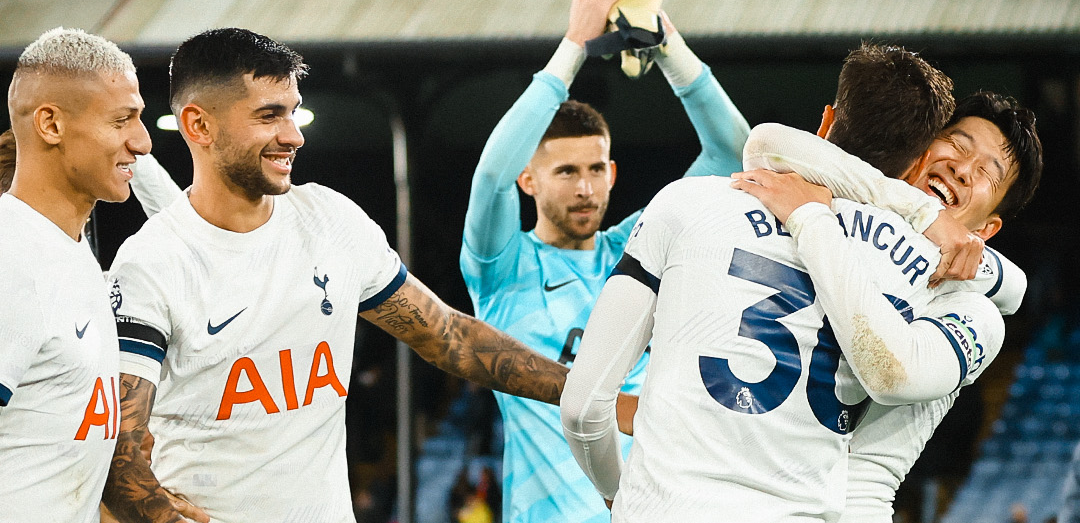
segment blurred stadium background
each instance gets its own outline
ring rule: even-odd
[[[752,125],[772,121],[815,130],[823,106],[832,101],[842,57],[862,39],[899,44],[918,51],[954,79],[958,98],[984,88],[1012,95],[1035,111],[1045,150],[1046,171],[1036,201],[989,243],[1027,270],[1031,282],[1023,308],[1008,320],[1005,350],[979,383],[963,392],[899,494],[897,522],[1047,522],[1056,512],[1066,465],[1080,435],[1080,316],[1076,211],[1080,194],[1080,0],[666,0],[664,8]],[[179,135],[155,125],[167,113],[168,60],[179,41],[211,27],[242,26],[289,44],[303,54],[313,69],[300,88],[314,119],[304,130],[307,141],[294,169],[295,182],[318,181],[354,198],[387,232],[392,244],[411,253],[410,269],[457,309],[472,310],[456,263],[471,174],[488,133],[549,57],[565,29],[569,0],[0,0],[0,84],[7,86],[19,51],[43,31],[59,25],[82,28],[114,40],[135,58],[147,108],[143,118],[154,141],[153,152],[183,188],[192,180],[189,156]],[[492,395],[446,376],[422,363],[400,368],[391,338],[361,326],[349,404],[349,452],[358,521],[451,522],[467,516],[455,509],[470,501],[499,509],[501,433]],[[622,76],[615,63],[590,59],[573,85],[570,96],[594,105],[609,118],[620,177],[608,214],[610,224],[645,204],[658,189],[681,174],[700,150],[683,110],[658,71],[634,82]],[[145,220],[136,201],[100,206],[96,214],[100,260],[107,269],[118,245]],[[400,214],[395,200],[395,150],[398,170],[408,172],[411,206]],[[412,392],[411,403],[395,408],[399,389]],[[529,207],[522,214],[527,228],[535,218]]]

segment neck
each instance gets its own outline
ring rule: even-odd
[[[21,157],[9,193],[19,199],[54,223],[67,235],[76,241],[80,241],[83,229],[90,216],[96,202],[94,197],[83,193],[71,185],[64,173],[46,169],[29,161],[23,162]]]
[[[274,204],[272,196],[264,195],[254,200],[250,199],[237,188],[228,185],[221,174],[208,169],[200,169],[197,164],[194,171],[193,182],[189,194],[189,201],[197,213],[205,220],[216,227],[238,233],[245,233],[256,229],[268,221],[273,211]]]
[[[593,250],[595,247],[595,233],[585,239],[579,239],[568,236],[561,231],[551,223],[545,220],[538,221],[534,232],[540,240],[547,244],[561,249],[576,250]]]

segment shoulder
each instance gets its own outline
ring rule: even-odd
[[[357,220],[370,221],[370,218],[362,208],[348,197],[334,190],[316,183],[312,182],[301,185],[293,186],[290,191],[281,196],[291,204],[302,217],[316,217],[329,220],[343,219],[347,221],[353,221]]]

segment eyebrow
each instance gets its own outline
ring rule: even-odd
[[[291,112],[295,110],[300,107],[301,103],[297,102],[293,108],[289,109],[286,105],[279,103],[269,103],[261,106],[257,108],[253,111],[255,113],[263,111],[268,110],[272,111],[276,113]]]
[[[1005,171],[1004,167],[996,157],[991,157],[992,162],[996,169],[998,174],[997,179],[999,183],[1003,182],[1005,178]],[[965,131],[958,129],[954,129],[949,134],[950,136],[955,135],[959,135],[965,137],[969,143],[974,144],[975,140],[970,134]]]

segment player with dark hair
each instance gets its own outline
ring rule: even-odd
[[[789,215],[732,190],[737,186],[755,195],[788,185],[753,172],[731,182],[716,178],[678,181],[664,189],[645,211],[627,245],[627,252],[599,298],[563,398],[563,423],[578,460],[605,497],[615,497],[615,520],[708,520],[718,513],[731,513],[761,521],[836,520],[842,510],[848,435],[868,396],[883,404],[900,404],[937,399],[975,378],[994,357],[1002,339],[1001,315],[986,297],[972,292],[952,292],[938,299],[926,287],[938,249],[898,215],[873,207],[836,199],[837,211],[808,205]],[[877,100],[884,104],[902,100],[921,117],[893,122],[880,119],[885,110],[861,112],[873,118],[855,125],[823,129],[831,142],[860,132],[903,132],[908,149],[892,151],[880,141],[845,141],[895,176],[923,166],[920,156],[949,116],[948,90],[928,86],[949,84],[932,68],[911,86],[911,69],[894,61],[922,61],[901,49],[900,53],[862,53],[878,64],[874,93],[897,93]],[[651,369],[634,427],[635,443],[621,487],[621,464],[607,419],[609,394],[651,337]],[[999,202],[1013,185],[999,182],[986,192],[960,192],[957,201]],[[923,315],[908,324],[897,309]],[[835,114],[856,118],[841,106]],[[785,157],[784,153],[768,152],[767,158]],[[897,168],[907,158],[909,169]]]
[[[20,54],[7,96],[12,129],[0,136],[0,193],[0,274],[0,411],[0,513],[5,521],[33,522],[97,522],[98,507],[117,436],[120,411],[117,401],[117,335],[101,270],[81,232],[97,201],[125,201],[129,195],[130,166],[137,156],[150,152],[151,140],[139,117],[144,107],[132,59],[111,42],[80,30],[57,28],[43,34]]]
[[[164,489],[183,495],[214,519],[225,521],[353,522],[346,470],[344,408],[352,361],[357,314],[413,347],[423,357],[440,368],[484,386],[549,402],[557,402],[567,370],[482,322],[451,309],[408,272],[377,226],[360,208],[340,194],[315,184],[291,186],[292,163],[304,141],[293,115],[301,101],[297,84],[307,70],[297,53],[261,35],[235,28],[207,31],[184,42],[173,57],[171,103],[194,163],[193,186],[151,219],[121,246],[112,268],[117,330],[120,336],[122,423],[104,501],[122,521],[180,521]],[[138,451],[147,427],[156,437],[152,469]]]
[[[588,104],[568,99],[568,88],[585,60],[584,42],[603,33],[613,0],[576,0],[572,2],[568,31],[552,58],[495,127],[483,151],[473,177],[460,258],[461,269],[477,315],[559,363],[571,365],[588,315],[607,275],[617,261],[639,212],[602,231],[601,224],[617,174],[611,155],[611,133],[603,116]],[[558,407],[497,392],[496,397],[504,421],[503,522],[608,521],[610,515],[603,501],[574,462],[561,430]],[[740,167],[741,149],[750,128],[707,68],[668,23],[668,45],[656,61],[683,103],[704,147],[691,169],[693,175],[728,173]],[[516,185],[535,201],[537,221],[533,231],[522,231],[521,204]],[[647,359],[641,359],[622,390],[633,393],[640,388]]]

